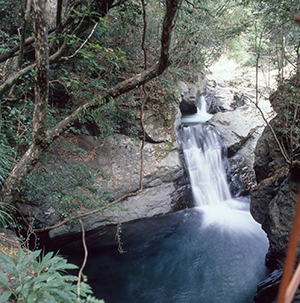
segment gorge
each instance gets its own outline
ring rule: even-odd
[[[299,4],[294,1],[218,1],[170,0],[156,1],[114,0],[65,1],[61,0],[0,0],[0,225],[0,302],[109,302],[256,303],[275,303],[285,261],[299,191],[300,171],[300,83]],[[300,288],[293,297],[293,303],[300,302]],[[300,245],[295,262],[300,262]]]

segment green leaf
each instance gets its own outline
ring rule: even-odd
[[[58,289],[52,289],[53,293],[55,293],[61,301],[65,303],[69,302],[71,303],[73,302],[72,297],[73,295],[75,299],[75,294],[71,292],[65,292]]]
[[[12,291],[8,290],[10,291],[6,291],[1,295],[0,299],[0,303],[5,303],[9,298],[12,294]]]
[[[43,294],[45,299],[45,302],[48,303],[55,303],[57,302],[54,297],[49,294],[48,292],[44,292]]]
[[[2,271],[0,271],[0,283],[4,284],[6,287],[8,284],[8,279],[4,272]]]
[[[36,260],[36,258],[40,255],[41,251],[42,250],[36,250],[38,251],[34,251],[28,254],[23,262],[23,266],[25,267],[27,266],[35,260]]]
[[[47,275],[41,275],[37,277],[35,277],[35,278],[31,280],[31,284],[35,284],[33,286],[34,291],[35,290],[42,288],[44,285],[44,283],[47,283],[49,278],[51,278]]]
[[[23,297],[27,298],[28,296],[28,302],[34,302],[34,300],[30,300],[29,297],[30,297],[29,292],[31,290],[30,285],[31,287],[31,283],[27,283],[27,284],[22,285],[24,286],[20,286],[20,292],[21,292]]]
[[[31,303],[35,302],[39,302],[37,300],[37,294],[36,294],[32,292],[28,295],[27,300],[27,302],[33,302]]]
[[[15,276],[19,275],[18,274],[17,268],[16,267],[12,260],[8,258],[9,260],[9,262],[5,263],[1,263],[0,266],[3,270],[4,271]],[[1,258],[2,259],[5,259],[3,258],[2,257],[1,255]]]
[[[18,255],[18,265],[16,266],[21,266],[21,265],[23,262],[24,253],[22,248],[20,247],[19,246]]]
[[[52,258],[54,253],[52,252],[50,252],[46,254],[42,259],[42,260],[39,265],[39,270],[38,274],[39,273],[47,267],[52,263],[51,258]]]

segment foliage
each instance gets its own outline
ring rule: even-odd
[[[300,41],[300,35],[298,25],[294,22],[293,17],[300,9],[299,2],[293,0],[279,1],[261,1],[253,0],[251,1],[244,1],[245,5],[246,5],[243,14],[243,18],[248,19],[251,25],[245,33],[244,37],[247,42],[245,45],[246,52],[254,57],[248,59],[247,64],[255,65],[257,56],[259,56],[259,66],[267,65],[271,69],[278,68],[279,73],[288,62],[295,62],[297,55],[297,51]]]
[[[180,79],[185,79],[189,80],[189,74],[193,74],[201,72],[207,67],[224,52],[224,46],[228,39],[232,39],[237,37],[247,29],[249,25],[247,18],[241,18],[241,14],[245,7],[237,1],[230,1],[211,2],[205,2],[191,1],[183,2],[178,18],[178,25],[175,30],[177,43],[174,46],[174,51],[173,55],[174,65],[173,69],[177,72]]]
[[[0,55],[6,51],[10,48],[18,44],[18,30],[22,25],[22,11],[20,5],[20,1],[16,0],[9,1],[1,0],[0,1],[0,43]]]
[[[85,303],[105,303],[104,300],[101,300],[94,297],[90,295],[88,295],[86,299]]]
[[[19,82],[15,85],[15,89],[13,94],[4,99],[1,105],[1,134],[0,141],[5,142],[11,151],[8,155],[18,158],[19,154],[24,152],[24,149],[32,142],[31,135],[32,129],[31,122],[34,106],[33,98],[34,90],[34,71],[30,70],[28,73],[19,78]]]
[[[6,228],[11,225],[14,221],[12,214],[16,211],[16,208],[14,206],[7,203],[3,202],[0,201],[0,227]]]
[[[72,303],[78,302],[77,293],[77,287],[76,283],[79,277],[66,274],[68,270],[77,268],[77,266],[69,263],[63,258],[50,252],[41,258],[43,251],[39,250],[32,252],[24,253],[23,249],[19,247],[17,258],[12,255],[8,256],[4,254],[0,255],[0,285],[1,293],[0,302],[6,302],[10,298],[15,302],[57,302]],[[91,289],[87,284],[82,282],[80,286],[81,302],[91,293]]]
[[[2,132],[0,128],[0,189],[1,189],[5,181],[11,170],[14,161],[12,148],[9,146],[8,141],[5,135]]]
[[[95,209],[109,203],[113,197],[111,192],[102,187],[96,186],[95,181],[96,176],[101,176],[103,180],[110,178],[102,171],[93,169],[89,169],[84,165],[79,162],[72,164],[64,164],[64,167],[59,166],[59,168],[55,165],[48,165],[48,170],[45,171],[44,167],[37,168],[34,172],[30,173],[24,183],[24,187],[22,189],[22,199],[28,203],[40,205],[38,204],[49,202],[58,209],[62,216],[68,217],[75,212],[90,209]],[[46,153],[43,161],[44,165],[48,162],[47,157],[51,161],[51,155]],[[84,156],[79,155],[79,159],[84,159]]]
[[[2,187],[11,170],[14,161],[12,148],[8,145],[8,142],[5,135],[1,132],[1,128],[0,131],[0,191]],[[12,224],[13,223],[13,219],[12,214],[16,211],[15,207],[9,204],[0,201],[0,227],[7,227],[7,226]]]

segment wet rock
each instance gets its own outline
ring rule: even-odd
[[[268,277],[257,286],[257,292],[254,298],[253,303],[275,303],[277,294],[279,287],[280,281],[282,274],[282,267],[279,266],[279,267],[272,272]]]
[[[237,154],[231,158],[228,159],[227,174],[227,180],[230,190],[231,194],[235,197],[249,195],[252,188],[253,188],[257,185],[254,170],[249,166],[247,164],[243,156]]]
[[[180,104],[180,110],[183,115],[189,115],[197,113],[197,110],[196,99],[190,99],[192,98],[186,99],[188,98],[183,98]]]

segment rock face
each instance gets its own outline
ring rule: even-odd
[[[110,202],[130,193],[135,193],[140,187],[141,149],[141,141],[121,134],[117,134],[101,139],[91,134],[85,126],[84,134],[69,134],[49,151],[49,160],[38,165],[36,172],[40,170],[45,171],[53,177],[36,189],[34,194],[40,198],[38,206],[22,204],[21,209],[29,222],[33,222],[36,229],[53,225],[63,219],[62,207],[67,211],[66,203],[71,194],[77,204],[81,202],[80,195],[91,198],[86,203],[79,206],[78,211],[89,211],[92,202],[102,206]],[[120,203],[82,218],[86,229],[90,229],[102,226],[120,223],[142,218],[150,217],[174,211],[191,205],[192,201],[186,174],[182,162],[176,135],[176,128],[180,122],[179,103],[172,102],[168,111],[168,125],[165,124],[163,119],[158,119],[149,111],[145,111],[145,130],[152,143],[146,141],[143,150],[144,158],[143,189],[141,193],[129,197]],[[49,231],[49,237],[53,239],[59,236],[81,231],[80,223],[75,220]],[[91,184],[86,183],[84,178],[86,169],[92,172]],[[80,149],[83,153],[76,153],[65,147],[66,141],[74,147]],[[73,173],[70,168],[78,164],[82,166]],[[77,189],[80,194],[74,195],[70,187]],[[58,192],[57,196],[50,199],[52,192]],[[81,181],[78,175],[82,174]]]
[[[276,302],[276,297],[278,289],[278,281],[280,277],[280,272],[278,271],[284,264],[286,254],[294,218],[298,192],[299,188],[299,156],[297,143],[291,146],[291,142],[298,142],[298,133],[293,133],[292,140],[290,136],[292,132],[289,126],[286,122],[290,115],[284,115],[284,110],[289,111],[294,114],[294,122],[298,112],[291,107],[296,103],[294,94],[290,87],[300,87],[298,77],[296,77],[288,82],[283,84],[271,97],[271,101],[274,108],[280,114],[269,123],[277,135],[281,144],[288,142],[285,148],[287,152],[288,160],[291,162],[291,152],[293,155],[293,163],[288,163],[283,156],[278,144],[270,128],[266,127],[261,137],[258,141],[255,151],[255,160],[254,167],[258,183],[257,187],[251,192],[251,199],[250,210],[254,219],[259,222],[266,233],[270,243],[269,256],[273,260],[270,268],[274,271],[268,279],[259,286],[257,295],[254,302],[258,303],[269,302]],[[298,290],[292,302],[300,302],[300,293]],[[298,245],[298,251],[296,265],[300,260],[300,249]],[[272,280],[272,276],[278,277]]]
[[[256,156],[255,167],[258,183],[257,187],[251,192],[250,212],[255,220],[260,223],[263,229],[266,233],[270,244],[269,252],[274,263],[278,264],[277,268],[271,268],[273,271],[268,279],[260,285],[254,302],[258,303],[269,302],[275,302],[278,289],[278,282],[280,275],[273,281],[272,276],[278,276],[278,269],[283,266],[290,236],[290,232],[292,227],[299,184],[290,174],[290,168],[285,162],[279,150],[278,145],[271,133],[270,129],[267,127],[259,140],[255,152]],[[298,292],[293,302],[300,302]],[[270,125],[276,124],[276,119],[274,119]],[[298,263],[300,260],[298,250]]]

